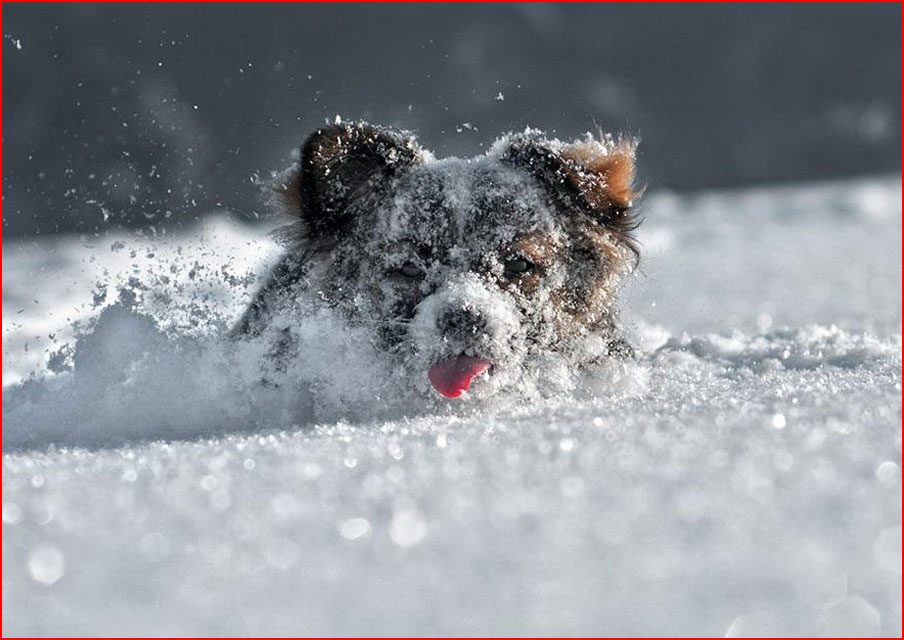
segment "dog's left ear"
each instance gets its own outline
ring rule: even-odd
[[[509,135],[501,141],[501,156],[504,161],[527,171],[537,179],[557,204],[567,211],[583,214],[609,229],[631,244],[630,232],[640,224],[632,210],[633,202],[638,194],[632,189],[636,144],[635,140],[593,139],[567,144],[548,140],[537,131]]]
[[[362,123],[341,123],[322,128],[314,132],[301,147],[299,162],[283,176],[276,191],[288,213],[301,219],[301,236],[316,241],[322,246],[328,246],[338,240],[358,215],[366,215],[366,204],[399,172],[423,159],[423,153],[412,135],[393,129]]]

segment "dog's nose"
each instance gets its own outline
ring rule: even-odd
[[[486,330],[487,324],[486,320],[479,312],[465,308],[455,308],[448,310],[441,315],[437,321],[437,325],[441,335],[451,338],[465,338],[482,333]]]

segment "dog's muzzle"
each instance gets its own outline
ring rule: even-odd
[[[428,377],[434,388],[444,397],[457,398],[470,389],[476,377],[487,374],[491,367],[503,365],[520,327],[517,314],[504,294],[473,272],[453,275],[435,292],[419,303],[415,316],[407,330],[428,369]]]

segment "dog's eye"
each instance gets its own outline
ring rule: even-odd
[[[513,257],[506,260],[504,264],[504,271],[506,276],[511,277],[516,277],[531,270],[534,265],[529,261],[520,257]]]
[[[412,262],[405,262],[398,270],[399,273],[405,277],[411,279],[421,279],[424,275],[424,270]]]

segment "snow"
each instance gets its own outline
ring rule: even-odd
[[[279,251],[263,227],[242,227],[223,214],[176,236],[59,237],[4,243],[3,297],[3,610],[6,635],[434,635],[443,634],[620,635],[901,635],[901,180],[887,178],[689,195],[652,193],[643,200],[643,263],[626,288],[623,316],[642,355],[638,363],[606,367],[593,379],[569,379],[566,366],[548,397],[425,402],[404,394],[410,372],[392,370],[361,336],[324,311],[300,318],[301,354],[288,368],[304,392],[259,383],[285,373],[263,369],[261,343],[233,344],[222,337]]]

